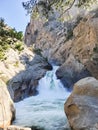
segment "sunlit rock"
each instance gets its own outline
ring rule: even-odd
[[[0,128],[4,128],[10,125],[15,118],[15,107],[14,109],[13,101],[12,101],[8,91],[7,88],[7,87],[4,82],[0,79]]]
[[[65,104],[65,112],[67,116],[69,123],[72,129],[73,130],[98,130],[98,80],[94,79],[96,78],[90,77],[86,77],[88,78],[85,78],[79,81],[74,85],[74,89],[72,93],[68,99],[67,100]]]

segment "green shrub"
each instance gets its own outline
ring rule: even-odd
[[[3,51],[0,51],[0,60],[4,60],[5,59],[5,55]]]
[[[43,51],[40,49],[38,49],[34,48],[33,51],[35,54],[42,56],[41,52]]]
[[[0,18],[0,26],[3,27],[5,26],[5,22],[4,18]]]
[[[66,41],[67,41],[73,37],[73,30],[69,30],[66,37]]]
[[[16,61],[14,65],[15,67],[19,67],[19,61]]]
[[[7,80],[6,83],[6,85],[9,85],[10,80]]]
[[[22,31],[18,32],[17,31],[16,38],[21,41],[22,41],[23,37],[23,35]]]
[[[19,50],[17,51],[22,51],[24,49],[23,44],[24,43],[18,42],[15,44],[15,49]]]
[[[24,49],[23,44],[23,43],[19,41],[22,41],[23,37],[23,33],[21,31],[17,32],[15,28],[11,28],[6,25],[3,18],[0,18],[0,60],[5,60],[6,59],[5,54],[6,51],[10,48],[17,49],[18,51],[22,51]]]
[[[96,44],[95,48],[92,50],[96,53],[98,53],[98,44]]]
[[[11,28],[8,32],[8,35],[13,38],[17,38],[15,39],[22,41],[23,37],[23,32],[21,31],[18,32],[14,29],[16,28],[12,29]]]

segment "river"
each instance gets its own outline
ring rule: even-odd
[[[52,71],[48,71],[44,77],[39,81],[38,89],[39,93],[37,96],[33,96],[25,99],[24,100],[17,103],[15,103],[16,111],[16,119],[14,123],[14,124],[22,126],[27,126],[31,127],[31,126],[35,127],[39,129],[48,130],[65,130],[66,121],[66,117],[64,111],[64,104],[66,100],[70,94],[70,92],[66,91],[68,90],[64,88],[60,81],[60,80],[57,79],[55,73],[58,68],[58,66],[54,66]]]

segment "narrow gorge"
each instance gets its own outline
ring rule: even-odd
[[[27,126],[38,129],[47,130],[59,130],[59,129],[63,130],[65,129],[65,125],[66,123],[68,124],[66,117],[65,119],[65,114],[63,110],[64,108],[64,103],[67,98],[70,94],[71,93],[67,91],[56,77],[55,73],[58,67],[59,66],[54,66],[52,71],[47,71],[46,75],[39,81],[38,89],[37,87],[39,93],[37,96],[33,96],[26,99],[15,104],[16,112],[16,119],[14,123],[14,124],[22,126]],[[66,127],[68,127],[67,124]]]
[[[69,11],[64,13],[64,9],[66,9],[66,1],[60,1],[60,3],[54,4],[55,2],[44,0],[40,0],[33,6],[33,10],[30,17],[30,21],[26,27],[24,37],[22,36],[21,32],[18,32],[12,29],[5,24],[2,27],[2,19],[0,25],[1,30],[0,31],[0,114],[0,130],[55,130],[98,130],[98,100],[97,102],[98,94],[98,10],[97,6],[98,2],[92,4],[92,7],[82,8],[77,7],[74,2],[72,7]],[[24,2],[24,8],[26,9],[26,4],[29,5],[29,0],[28,3]],[[25,42],[23,44],[22,38]]]

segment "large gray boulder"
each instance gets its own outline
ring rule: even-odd
[[[6,86],[4,82],[0,79],[0,129],[3,128],[4,128],[9,125],[10,125],[13,120],[14,120],[15,116],[15,111],[13,103],[13,101],[12,101]]]
[[[70,126],[72,130],[98,130],[98,80],[94,79],[96,78],[90,77],[86,77],[88,78],[85,78],[79,81],[74,85],[74,89],[72,93],[68,99],[65,104],[65,112],[67,116]]]

